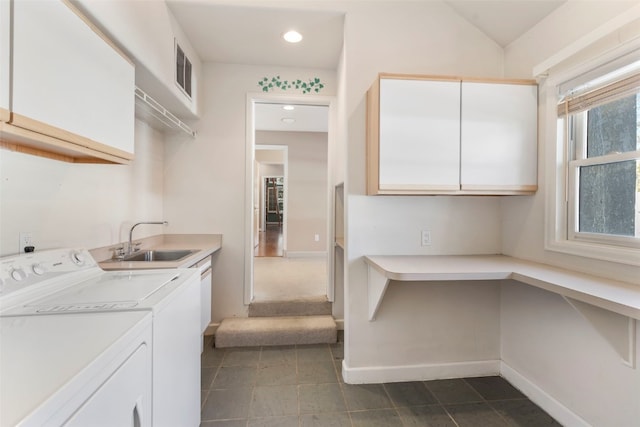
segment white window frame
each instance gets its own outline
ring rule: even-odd
[[[578,231],[579,201],[579,175],[580,167],[622,162],[630,160],[638,160],[640,156],[640,151],[633,151],[588,158],[586,154],[587,144],[587,110],[570,116],[569,121],[570,130],[568,140],[564,142],[568,145],[568,152],[575,155],[568,159],[567,171],[568,177],[567,196],[568,200],[567,207],[567,236],[569,240],[589,242],[613,246],[626,246],[634,248],[640,248],[640,239],[636,237],[611,235]]]
[[[563,83],[574,79],[608,63],[615,64],[619,58],[630,55],[630,50],[623,52],[612,52],[582,66],[549,77],[541,86],[542,92],[547,94],[540,99],[545,101],[541,108],[545,112],[540,116],[545,118],[546,130],[541,134],[546,140],[545,163],[548,167],[545,175],[546,183],[545,250],[547,250],[624,264],[640,266],[640,249],[633,244],[629,244],[629,239],[588,233],[573,233],[575,221],[575,204],[570,202],[571,193],[570,188],[575,188],[576,168],[584,164],[584,160],[572,161],[569,143],[565,137],[566,130],[564,125],[567,117],[559,119],[557,111],[558,99],[558,89]],[[636,155],[637,151],[620,155],[612,155],[612,160],[618,161]],[[631,55],[637,54],[640,50],[633,49]]]

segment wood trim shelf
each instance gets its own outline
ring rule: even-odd
[[[498,84],[510,84],[533,85],[538,83],[532,79],[510,79],[496,78],[474,77],[432,75],[412,74],[388,73],[382,72],[378,74],[378,78],[393,79],[418,80],[443,81],[462,82],[487,83]]]
[[[51,136],[20,126],[8,123],[0,122],[0,147],[10,150],[73,163],[98,163],[127,164],[133,159],[133,155],[107,146],[88,139],[79,137],[75,134],[72,142]],[[45,125],[38,128],[44,132],[46,128],[52,127]],[[29,119],[25,120],[19,123],[28,123]],[[62,132],[57,135],[63,136]]]

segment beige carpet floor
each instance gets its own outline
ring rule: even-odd
[[[254,301],[263,301],[286,300],[322,296],[326,296],[327,280],[327,263],[325,257],[301,258],[263,257],[254,257]]]

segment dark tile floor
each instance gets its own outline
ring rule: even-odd
[[[202,427],[312,427],[436,426],[440,427],[547,426],[560,426],[553,419],[502,378],[488,377],[396,383],[357,385],[343,384],[341,374],[343,344],[248,348],[214,349],[211,345],[211,340],[207,338],[202,358]]]

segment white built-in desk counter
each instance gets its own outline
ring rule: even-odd
[[[562,295],[567,302],[587,319],[593,326],[618,352],[626,363],[633,363],[635,347],[635,319],[640,319],[640,285],[596,277],[543,264],[526,261],[502,255],[434,256],[421,256],[365,256],[364,259],[368,266],[368,306],[369,320],[374,320],[377,312],[390,281],[418,281],[422,282],[503,280],[510,279]]]

